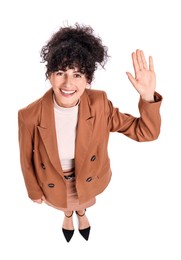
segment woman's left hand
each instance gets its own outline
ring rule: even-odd
[[[154,100],[154,94],[156,86],[156,76],[154,70],[153,60],[151,56],[149,56],[149,67],[148,67],[143,51],[139,50],[135,50],[137,51],[132,53],[132,58],[135,75],[135,77],[133,77],[131,73],[127,72],[126,73],[128,77],[135,89],[136,89],[143,99],[149,102],[153,102]]]

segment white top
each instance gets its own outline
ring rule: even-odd
[[[78,108],[79,104],[73,107],[67,108],[59,106],[56,102],[54,97],[54,108],[55,124],[57,140],[59,157],[63,171],[65,171],[70,170],[74,168],[75,148],[76,128],[77,128],[78,116]]]

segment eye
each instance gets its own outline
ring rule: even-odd
[[[64,72],[63,71],[59,71],[55,73],[57,74],[55,75],[59,76],[63,76]]]
[[[76,78],[81,78],[83,76],[79,73],[75,73],[74,76]]]

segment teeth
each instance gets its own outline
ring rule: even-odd
[[[63,93],[68,94],[72,94],[76,92],[74,91],[70,91],[61,90]]]

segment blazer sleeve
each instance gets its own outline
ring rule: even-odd
[[[150,141],[157,139],[160,133],[161,124],[160,107],[162,100],[162,96],[156,92],[155,92],[154,96],[155,102],[148,102],[144,100],[140,97],[139,103],[138,105],[140,116],[141,117],[135,117],[129,114],[123,113],[120,112],[118,108],[114,108],[111,102],[112,101],[107,100],[106,104],[107,108],[108,118],[109,131],[112,132],[117,132],[121,133],[134,140],[139,142]]]
[[[23,175],[28,195],[32,200],[40,199],[43,195],[43,193],[37,181],[35,174],[34,166],[33,161],[33,140],[32,135],[30,131],[26,125],[23,119],[23,117],[21,111],[19,111],[18,114],[19,139],[20,157],[20,162]]]

